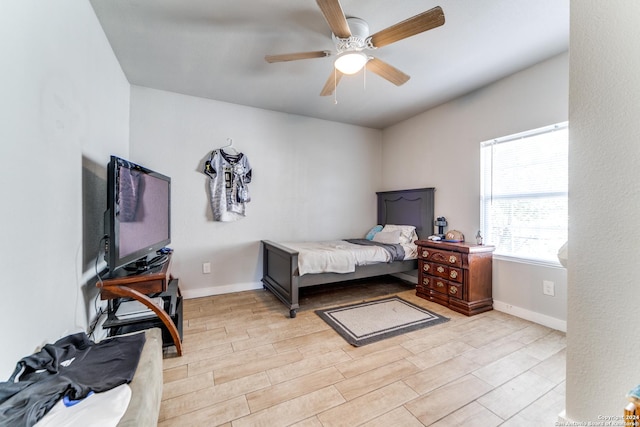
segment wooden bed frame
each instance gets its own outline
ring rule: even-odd
[[[263,240],[263,276],[262,280],[264,288],[269,290],[289,308],[291,318],[295,318],[299,307],[299,288],[396,273],[412,271],[418,269],[417,260],[398,261],[390,263],[381,263],[363,266],[357,266],[353,273],[327,273],[298,275],[298,252],[283,245],[267,240]],[[434,188],[422,188],[418,189],[378,192],[377,196],[378,224],[414,225],[420,239],[424,239],[428,236],[433,234],[434,214]]]

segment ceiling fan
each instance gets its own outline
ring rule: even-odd
[[[334,63],[335,70],[331,74],[320,94],[322,96],[331,95],[344,74],[355,74],[366,65],[368,69],[383,78],[398,86],[409,80],[410,76],[387,63],[377,58],[368,55],[363,51],[376,49],[443,25],[445,21],[442,9],[438,6],[395,24],[370,36],[368,24],[363,19],[352,17],[346,17],[338,0],[316,0],[332,32],[332,38],[336,47],[337,57]],[[273,55],[266,55],[265,60],[269,63],[290,61],[331,56],[332,52],[327,50]]]

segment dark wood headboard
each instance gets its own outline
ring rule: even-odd
[[[383,225],[387,224],[406,225],[412,225],[416,227],[416,231],[420,239],[425,239],[434,233],[434,196],[435,188],[422,188],[417,189],[377,192],[378,202],[378,224]]]

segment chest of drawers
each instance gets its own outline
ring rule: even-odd
[[[440,304],[468,316],[474,315],[492,309],[492,254],[495,248],[487,245],[475,245],[463,243],[435,242],[428,240],[418,240],[419,278],[416,290],[417,296]]]

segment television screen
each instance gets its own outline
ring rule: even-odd
[[[111,273],[120,268],[133,263],[143,267],[151,254],[154,258],[157,251],[170,243],[170,202],[171,178],[116,156],[112,156],[108,169],[107,210],[105,214],[105,232],[108,239],[106,256],[108,267]]]

